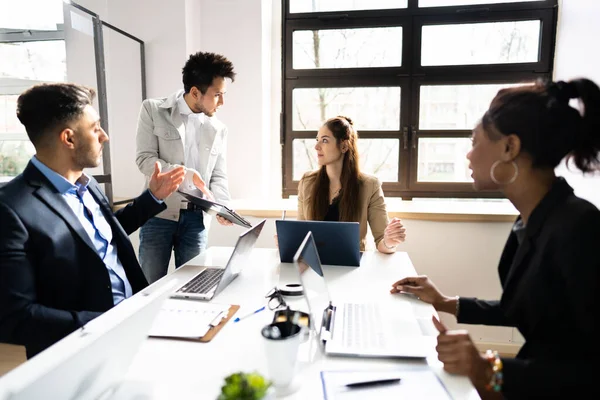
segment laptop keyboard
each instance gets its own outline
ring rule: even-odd
[[[181,288],[178,292],[204,294],[209,292],[213,287],[217,285],[223,274],[225,270],[216,268],[210,268],[203,271]]]
[[[345,303],[343,308],[344,324],[342,331],[343,335],[343,343],[345,347],[360,348],[380,348],[385,346],[384,334],[382,318],[379,307],[371,303]]]

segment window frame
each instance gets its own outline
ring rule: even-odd
[[[447,182],[418,182],[418,139],[423,138],[462,138],[471,136],[471,130],[423,130],[419,128],[420,86],[427,85],[511,83],[530,80],[551,78],[553,69],[558,0],[549,0],[521,3],[488,4],[464,6],[450,6],[418,8],[418,0],[408,0],[408,5],[405,9],[302,13],[289,13],[290,0],[284,0],[282,10],[283,41],[282,46],[282,108],[281,129],[283,198],[297,194],[298,181],[293,181],[293,139],[314,138],[316,131],[298,131],[293,129],[293,90],[298,88],[391,86],[401,86],[400,126],[398,131],[359,131],[359,137],[364,139],[391,138],[400,140],[398,170],[399,182],[382,182],[385,196],[409,199],[416,197],[498,198],[504,196],[499,192],[476,192],[471,183]],[[422,27],[429,25],[443,25],[494,22],[524,21],[540,19],[539,56],[538,62],[473,65],[421,66]],[[398,67],[350,68],[293,69],[293,31],[298,30],[346,29],[402,26],[402,65]]]
[[[57,24],[57,30],[31,30],[0,28],[0,44],[9,43],[26,43],[37,42],[60,41],[65,42],[65,34],[63,28],[64,24]],[[24,91],[32,85],[46,82],[37,80],[25,79],[19,79],[20,85],[1,87],[1,80],[10,78],[1,78],[0,76],[0,96],[18,96]],[[30,141],[26,132],[12,132],[0,132],[0,141]],[[0,176],[0,182],[7,182],[13,179],[15,176]]]

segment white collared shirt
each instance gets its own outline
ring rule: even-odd
[[[202,133],[202,129],[208,117],[203,113],[194,113],[187,104],[184,98],[184,91],[177,98],[178,106],[185,129],[184,130],[184,137],[181,138],[184,146],[184,162],[186,167],[199,171],[200,167],[199,137]]]
[[[182,91],[177,98],[178,106],[184,127],[184,134],[182,137],[182,141],[184,148],[184,165],[188,171],[187,172],[182,186],[190,190],[195,189],[193,182],[193,173],[197,171],[202,178],[200,158],[200,137],[203,133],[203,128],[206,123],[210,123],[210,118],[203,113],[194,113],[187,104],[184,98],[185,91]]]

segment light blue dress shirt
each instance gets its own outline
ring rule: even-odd
[[[99,205],[88,191],[89,177],[84,173],[74,185],[57,173],[46,166],[34,156],[31,161],[59,192],[73,211],[91,240],[98,254],[103,261],[108,271],[111,283],[113,299],[115,305],[132,295],[132,289],[118,256],[116,247],[112,245],[113,233],[111,227],[102,213]]]

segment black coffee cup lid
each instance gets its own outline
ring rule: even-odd
[[[270,324],[263,327],[260,333],[266,338],[276,340],[286,339],[299,333],[301,329],[300,326],[289,321],[284,321]]]

